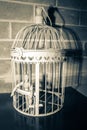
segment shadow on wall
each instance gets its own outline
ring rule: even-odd
[[[57,29],[62,29],[63,36],[63,40],[64,46],[61,50],[63,54],[63,55],[68,57],[67,66],[67,73],[66,82],[66,86],[71,86],[76,88],[79,87],[80,82],[81,78],[82,64],[82,53],[83,55],[82,45],[79,37],[76,33],[76,32],[71,29],[67,27],[66,27],[64,18],[63,17],[61,14],[61,13],[57,7],[52,7],[51,5],[48,9],[48,16],[50,17],[52,24],[53,27]],[[55,13],[59,13],[58,14],[62,22],[62,24],[61,25],[57,25],[55,24],[56,20]],[[47,17],[47,24],[50,25],[49,19]]]
[[[84,45],[84,55],[87,56],[87,41]]]

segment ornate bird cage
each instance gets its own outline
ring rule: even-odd
[[[66,62],[64,61],[65,57],[61,55],[61,50],[63,42],[60,28],[59,30],[47,25],[43,24],[33,24],[35,25],[30,25],[25,27],[20,30],[16,36],[15,40],[13,44],[11,52],[12,72],[13,81],[12,82],[12,88],[13,104],[14,108],[19,112],[25,115],[32,116],[45,116],[50,115],[57,112],[63,107],[64,101],[65,80],[66,68]]]

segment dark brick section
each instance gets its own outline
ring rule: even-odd
[[[56,0],[15,0],[15,1],[28,2],[34,3],[43,4],[55,5],[56,4]]]
[[[87,40],[86,43],[85,41],[83,45],[85,46],[83,46],[84,52],[83,52],[86,57],[87,55]]]
[[[87,68],[87,60],[85,59],[83,60],[82,69],[82,74],[83,72],[85,76],[86,75],[87,77],[87,72],[86,74]],[[86,79],[86,81],[87,81],[87,80]]]
[[[12,3],[4,2],[0,1],[0,19],[13,20],[28,20],[30,22],[34,21],[33,20],[33,6],[31,5],[27,5]]]
[[[58,6],[62,6],[71,8],[82,9],[87,9],[87,0],[57,0],[57,4]]]
[[[60,18],[64,23],[65,24],[73,24],[78,25],[79,21],[79,11],[70,10],[66,9],[61,9],[57,10],[60,11],[55,13],[59,13]],[[58,17],[56,17],[56,23],[58,23],[59,19],[58,21]]]
[[[5,22],[0,22],[0,39],[9,38],[9,23]]]
[[[11,56],[10,55],[11,47],[13,42],[4,41],[0,41],[0,58],[10,58]]]
[[[27,23],[12,23],[12,38],[15,38],[16,34],[18,33],[20,29],[24,28],[25,26],[29,26],[31,24]]]
[[[78,40],[83,41],[87,41],[87,27],[74,26],[68,26],[69,30],[71,30],[74,34],[75,32],[76,37],[77,35]]]
[[[51,19],[52,23],[55,24],[57,23],[58,25],[58,23],[63,25],[66,24],[73,24],[78,25],[79,23],[79,21],[80,11],[69,9],[57,7],[49,6],[48,7],[44,7],[46,11]]]
[[[80,14],[80,25],[87,25],[87,11],[82,11]]]

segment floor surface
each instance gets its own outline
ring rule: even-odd
[[[84,96],[79,93],[73,89],[69,87],[70,88],[66,88],[65,93],[65,100],[63,109],[59,112],[51,116],[36,118],[24,116],[20,114],[15,110],[14,109],[12,105],[12,97],[11,99],[10,94],[0,94],[0,130],[85,130],[87,127],[87,97]]]

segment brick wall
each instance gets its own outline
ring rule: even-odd
[[[73,31],[76,35],[78,38],[78,43],[81,42],[83,50],[83,57],[82,66],[80,71],[81,71],[80,79],[80,83],[78,87],[76,88],[77,90],[78,91],[84,95],[87,96],[87,86],[86,88],[87,84],[87,2],[86,0],[80,1],[82,0],[66,0],[68,1],[62,0],[57,0],[57,3],[56,1],[58,8],[59,6],[59,11],[60,11],[65,21],[65,23],[66,27]]]
[[[82,0],[84,1],[82,2],[79,0],[66,0],[68,1],[62,0],[0,0],[0,92],[10,92],[11,90],[11,67],[10,54],[10,50],[16,34],[21,28],[32,23],[34,23],[34,15],[35,6],[38,5],[43,6],[46,10],[48,9],[50,5],[57,8],[61,15],[60,16],[56,10],[54,14],[55,18],[55,21],[56,25],[65,24],[66,27],[74,31],[78,36],[80,41],[81,41],[84,51],[85,58],[86,59],[87,50],[86,52],[87,45],[87,12],[86,7],[87,9],[87,4],[86,0]],[[82,67],[86,69],[85,59]],[[82,89],[78,89],[81,90],[82,92]],[[62,18],[63,16],[63,20]],[[84,69],[83,70],[84,73]]]
[[[0,91],[1,93],[6,92],[10,92],[11,90],[11,68],[10,51],[11,47],[15,37],[18,31],[23,27],[32,23],[34,23],[34,10],[36,5],[40,5],[47,7],[50,5],[51,5],[55,6],[56,2],[55,0],[23,0],[0,0]]]

